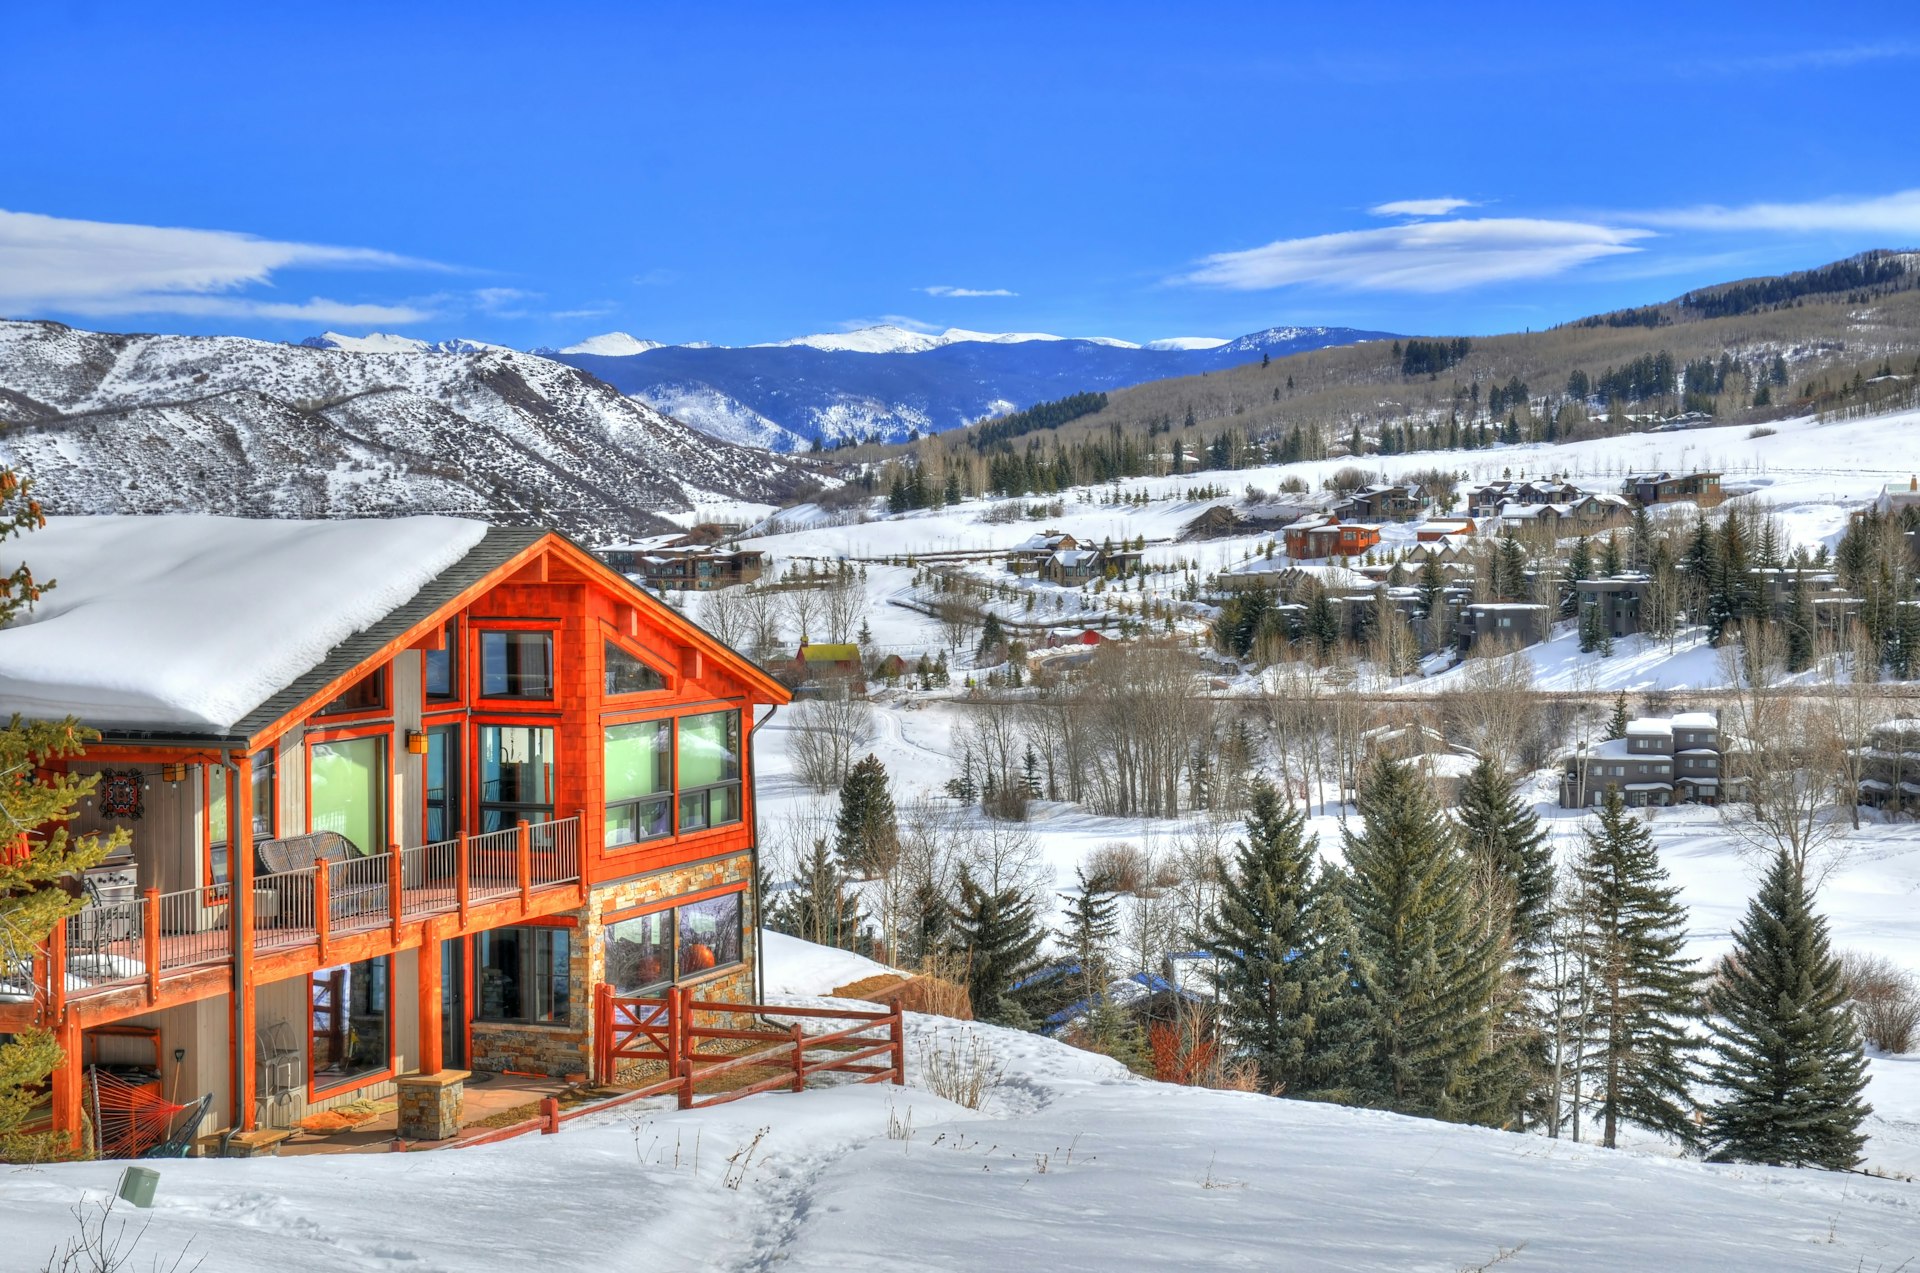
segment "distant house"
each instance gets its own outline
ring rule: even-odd
[[[1575,588],[1579,607],[1583,615],[1590,608],[1598,610],[1606,633],[1617,638],[1635,634],[1642,630],[1644,604],[1651,586],[1651,580],[1645,575],[1622,575],[1612,577],[1576,581]]]
[[[1099,631],[1090,628],[1081,630],[1065,629],[1056,629],[1049,632],[1044,640],[1047,648],[1058,648],[1068,646],[1097,646],[1106,640]]]
[[[1377,484],[1361,488],[1335,504],[1331,511],[1337,518],[1373,519],[1387,521],[1406,521],[1418,516],[1428,503],[1428,497],[1417,488],[1403,484]]]
[[[850,643],[803,643],[797,651],[792,667],[800,683],[824,681],[844,681],[853,683],[859,688],[864,689],[864,670],[858,645]]]
[[[1678,475],[1662,471],[1631,474],[1623,482],[1620,494],[1644,506],[1690,501],[1702,508],[1715,507],[1724,501],[1720,482],[1721,474],[1717,472],[1697,472]]]
[[[1475,519],[1471,517],[1437,518],[1429,519],[1416,528],[1416,542],[1421,543],[1433,543],[1457,536],[1469,537],[1475,534],[1477,529]]]
[[[1455,635],[1457,646],[1464,654],[1489,639],[1510,647],[1530,646],[1545,640],[1551,629],[1551,614],[1548,606],[1526,603],[1481,602],[1469,604],[1462,608],[1456,622]]]
[[[1382,725],[1362,732],[1360,738],[1363,754],[1369,757],[1383,755],[1408,766],[1427,779],[1437,799],[1446,806],[1457,803],[1460,786],[1480,759],[1470,748],[1454,743],[1438,730],[1415,722],[1399,725]]]
[[[1859,781],[1859,803],[1891,812],[1920,810],[1920,719],[1898,718],[1873,726],[1857,755],[1864,777]]]
[[[1701,711],[1678,714],[1670,718],[1644,718],[1629,722],[1625,737],[1573,749],[1561,756],[1561,804],[1568,809],[1601,805],[1608,789],[1618,787],[1626,804],[1639,807],[1685,803],[1718,804],[1728,777],[1723,770],[1727,753],[1715,712]]]
[[[1080,549],[1080,541],[1072,534],[1049,531],[1030,537],[1009,551],[1007,560],[1008,568],[1017,574],[1039,572],[1056,552],[1071,551]]]
[[[1586,494],[1581,488],[1556,478],[1552,479],[1518,480],[1504,479],[1491,482],[1467,492],[1466,501],[1469,514],[1484,519],[1491,519],[1499,516],[1503,507],[1510,505],[1524,506],[1569,503]]]
[[[1042,575],[1053,582],[1066,585],[1081,584],[1104,576],[1104,560],[1100,551],[1095,549],[1063,549],[1052,552],[1041,567]]]
[[[1333,514],[1316,514],[1296,520],[1282,530],[1288,556],[1297,561],[1313,560],[1337,556],[1360,556],[1380,543],[1380,526],[1363,523],[1343,523]]]
[[[902,679],[910,675],[911,667],[903,657],[896,653],[890,653],[877,660],[872,669],[871,674],[874,678],[890,681]]]
[[[1912,508],[1920,508],[1920,477],[1910,477],[1907,484],[1889,483],[1884,485],[1873,507],[1884,516],[1893,516]]]
[[[609,566],[658,590],[702,591],[755,581],[764,574],[765,558],[761,550],[726,549],[695,541],[690,533],[658,536],[599,549],[596,554]]]

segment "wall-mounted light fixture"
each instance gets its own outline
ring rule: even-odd
[[[185,779],[187,766],[183,763],[169,763],[161,765],[161,776],[163,780],[171,784],[177,784]]]
[[[409,754],[418,755],[426,755],[429,749],[427,732],[420,730],[407,730],[406,735],[406,747]]]

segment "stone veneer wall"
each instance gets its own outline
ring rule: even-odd
[[[471,1063],[473,1069],[559,1075],[591,1071],[594,1045],[592,1036],[593,998],[605,972],[603,915],[658,903],[732,884],[751,883],[751,856],[741,854],[655,872],[594,889],[585,908],[571,913],[569,1025],[533,1026],[476,1022],[472,1024]],[[756,942],[751,902],[744,908],[743,963],[695,982],[699,998],[746,1002],[753,1000]]]

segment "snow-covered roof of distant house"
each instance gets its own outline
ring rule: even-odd
[[[1054,552],[1051,560],[1063,569],[1071,569],[1089,564],[1100,556],[1097,550],[1061,549]]]
[[[1357,571],[1342,566],[1327,564],[1296,564],[1290,567],[1301,578],[1313,578],[1327,589],[1353,589],[1370,590],[1375,586],[1374,581]]]
[[[597,551],[604,552],[623,552],[642,553],[656,551],[660,549],[681,546],[687,537],[683,531],[638,538],[623,542],[608,545]]]
[[[1628,736],[1669,736],[1673,731],[1676,722],[1669,719],[1655,718],[1641,718],[1630,721],[1626,726]]]
[[[1550,509],[1557,515],[1564,515],[1566,510],[1565,505],[1547,504],[1529,504],[1507,503],[1502,505],[1499,515],[1502,519],[1512,520],[1535,519],[1543,517],[1546,511]]]
[[[1671,719],[1672,728],[1679,729],[1697,730],[1704,729],[1717,729],[1719,723],[1716,713],[1709,711],[1697,711],[1676,714]]]
[[[354,646],[351,638],[387,624],[454,566],[475,559],[475,579],[539,537],[535,530],[492,531],[483,522],[445,517],[309,521],[220,518],[215,515],[56,517],[20,546],[39,578],[58,581],[32,611],[0,631],[0,715],[73,716],[99,728],[223,734]],[[305,693],[315,693],[346,666],[315,679]],[[419,610],[422,618],[443,600],[435,592]],[[499,551],[479,554],[484,540]]]
[[[1471,603],[1468,608],[1475,611],[1497,612],[1506,611],[1544,611],[1548,608],[1545,605],[1534,603],[1490,602]]]
[[[1326,513],[1311,513],[1303,516],[1285,526],[1282,530],[1306,530],[1334,524],[1338,521],[1333,515]]]

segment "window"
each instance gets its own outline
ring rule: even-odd
[[[482,695],[486,697],[549,699],[553,697],[552,634],[543,632],[508,631],[483,631],[480,636]]]
[[[611,641],[604,642],[605,657],[605,695],[612,696],[659,691],[666,688],[666,681],[657,670]]]
[[[316,714],[321,716],[372,711],[384,708],[386,704],[385,685],[386,679],[383,670],[377,670],[350,687]]]
[[[674,981],[674,912],[667,909],[608,924],[605,931],[605,980],[621,995],[641,994]]]
[[[570,932],[566,928],[531,926],[490,930],[475,935],[476,1021],[566,1025],[570,1022]]]
[[[670,806],[672,793],[671,722],[663,720],[611,726],[605,730],[606,845],[610,848],[671,835]]]
[[[226,884],[229,878],[229,813],[227,804],[228,776],[225,765],[213,764],[208,766],[208,804],[209,884]],[[251,781],[253,817],[252,839],[255,843],[274,837],[276,822],[274,768],[275,750],[270,746],[252,755]]]
[[[682,833],[732,822],[740,819],[739,712],[728,711],[681,718],[678,723],[677,771],[680,791],[679,828]]]
[[[430,844],[454,838],[459,832],[461,769],[459,757],[460,729],[456,726],[443,726],[426,730],[428,751],[424,759],[425,837]]]
[[[456,699],[460,696],[458,688],[456,651],[458,638],[456,621],[449,621],[443,630],[442,649],[423,651],[423,685],[425,697],[430,700],[443,700]]]
[[[386,851],[384,738],[370,737],[311,744],[310,749],[310,824],[313,831],[334,831],[344,836],[362,855]]]
[[[665,908],[609,923],[605,930],[605,979],[620,995],[652,993],[677,980],[697,977],[709,971],[738,964],[742,958],[743,893],[734,892],[679,906]]]
[[[480,768],[480,831],[487,832],[505,829],[523,818],[529,821],[547,821],[552,815],[554,731],[547,727],[487,725],[479,728]]]
[[[678,933],[681,973],[683,977],[697,976],[705,971],[741,962],[741,893],[732,893],[679,907]]]
[[[383,956],[369,960],[319,969],[311,974],[309,990],[311,1079],[314,1092],[343,1086],[372,1075],[386,1072],[392,1063],[390,1043],[390,958]]]

